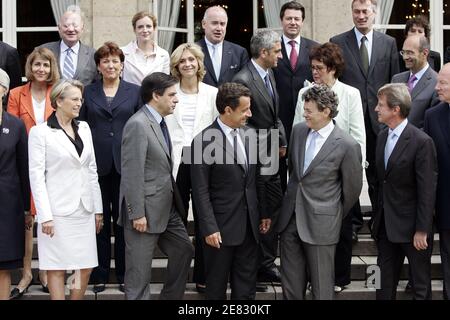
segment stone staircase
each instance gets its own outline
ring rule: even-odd
[[[366,213],[364,226],[359,233],[359,241],[353,247],[353,253],[351,271],[352,282],[346,289],[336,295],[336,300],[371,300],[375,299],[375,289],[366,286],[367,277],[371,275],[367,268],[376,264],[377,249],[374,241],[371,239],[367,225],[369,220],[367,214],[370,209],[368,206],[363,206],[363,212]],[[435,233],[433,246],[432,267],[432,279],[433,299],[437,300],[442,299],[442,281],[441,260],[439,254],[439,237]],[[158,248],[152,265],[153,269],[152,274],[152,293],[153,299],[157,297],[162,288],[162,283],[165,277],[166,271],[167,259]],[[85,295],[87,300],[120,300],[124,299],[124,294],[118,290],[118,285],[115,278],[114,271],[114,259],[111,264],[111,274],[110,279],[111,283],[107,285],[107,289],[103,292],[98,294],[94,294],[90,285]],[[49,295],[43,292],[38,281],[38,266],[36,244],[37,240],[35,237],[34,242],[35,247],[32,264],[33,272],[33,285],[29,288],[28,293],[24,295],[22,299],[27,300],[45,300],[49,299]],[[282,299],[282,292],[280,284],[268,283],[268,292],[257,292],[257,300],[278,300]],[[203,299],[203,295],[198,293],[195,289],[195,284],[192,283],[193,261],[192,261],[188,281],[184,298],[187,300],[196,300]],[[397,299],[412,299],[411,294],[404,293],[408,271],[407,264],[407,260],[405,260],[398,289]],[[13,273],[12,283],[15,284],[21,279],[18,270]],[[191,236],[193,235],[193,222],[189,220],[188,227],[188,231]],[[275,264],[279,265],[280,262],[278,257]]]

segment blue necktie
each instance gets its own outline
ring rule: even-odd
[[[164,119],[162,119],[160,123],[160,126],[169,151],[169,154],[171,154],[171,143],[169,134],[167,126]]]
[[[265,84],[265,85],[267,89],[270,96],[271,96],[272,100],[275,100],[274,97],[273,89],[272,88],[269,77],[269,76],[268,72],[264,78]]]
[[[74,53],[72,49],[70,48],[69,47],[66,51],[66,56],[64,62],[63,78],[68,79],[73,79],[73,78],[75,74],[75,70],[73,60],[72,53]]]
[[[316,131],[312,131],[311,136],[310,142],[307,148],[305,153],[304,164],[303,173],[305,173],[314,158],[314,154],[316,146],[316,140],[318,136],[318,132]]]
[[[388,136],[385,147],[384,156],[385,170],[387,167],[388,161],[390,157],[395,146],[395,139],[397,135],[392,131],[390,131]]]

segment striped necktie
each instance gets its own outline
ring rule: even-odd
[[[66,56],[64,62],[63,78],[68,79],[73,79],[74,75],[75,75],[75,71],[72,54],[74,54],[73,50],[70,48],[69,47],[66,51]]]

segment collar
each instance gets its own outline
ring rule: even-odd
[[[268,75],[268,70],[263,69],[252,57],[251,61],[252,63],[263,80],[265,79],[266,75]]]
[[[72,47],[71,48],[73,52],[77,55],[78,55],[80,48],[80,41],[78,41],[77,44]],[[61,40],[60,49],[61,49],[61,53],[65,53],[68,48],[69,50],[69,48],[65,43],[65,42]]]
[[[390,127],[389,131],[389,135],[393,134],[394,132],[397,137],[401,137],[400,136],[404,130],[408,123],[408,121],[406,117],[399,125],[398,124],[396,128],[392,129]]]
[[[361,42],[361,38],[364,36],[366,36],[368,42],[371,43],[372,43],[373,39],[373,29],[366,34],[365,35],[360,32],[356,27],[354,27],[354,31],[357,39],[358,47]]]
[[[219,118],[218,116],[217,121],[221,129],[225,135],[226,136],[230,135],[233,130],[236,130],[239,135],[239,128],[232,128],[227,125],[221,121],[220,116]]]
[[[331,120],[326,126],[318,130],[317,132],[321,137],[326,139],[330,135],[333,130],[335,126],[333,120]]]
[[[58,121],[56,117],[56,112],[54,111],[49,117],[47,120],[47,126],[53,129],[56,129],[63,130]],[[79,121],[74,119],[72,121],[72,126],[77,133],[79,126]]]
[[[223,41],[217,44],[214,44],[209,41],[206,37],[204,37],[205,43],[206,43],[208,47],[212,48],[215,47],[219,49],[221,49],[223,45]]]
[[[159,48],[155,42],[153,43],[154,49],[152,53],[148,55],[145,55],[143,51],[139,48],[137,44],[137,40],[131,42],[133,43],[131,44],[133,52],[137,53],[141,53],[143,55],[147,57],[156,56],[158,51],[159,51]]]
[[[291,39],[287,37],[283,34],[282,37],[283,43],[284,41],[285,48],[288,48],[286,47],[291,45],[288,43],[292,40],[294,40],[299,48],[300,45],[301,37],[300,35],[293,39]]]
[[[148,104],[144,105],[146,106],[157,122],[159,125],[163,119],[163,118],[157,110],[152,106]]]
[[[429,65],[430,64],[426,63],[425,67],[420,70],[420,71],[415,74],[413,75],[415,75],[417,80],[415,81],[419,81],[422,77],[429,67]],[[412,71],[411,73],[410,71],[410,75],[409,79],[413,74]]]

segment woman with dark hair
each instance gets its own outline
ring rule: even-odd
[[[10,295],[11,275],[9,271],[23,267],[24,259],[25,237],[25,229],[32,229],[32,218],[29,211],[30,207],[30,190],[28,174],[27,134],[23,121],[3,111],[2,99],[8,92],[10,81],[9,77],[5,71],[0,68],[0,190],[0,280],[0,300],[8,300]]]
[[[92,271],[91,280],[94,284],[94,292],[103,292],[109,279],[111,256],[111,228],[113,228],[115,237],[114,248],[116,278],[119,284],[119,289],[123,292],[125,265],[124,249],[125,251],[123,228],[117,225],[119,198],[121,163],[121,144],[123,127],[127,121],[142,105],[139,92],[140,87],[134,84],[126,82],[120,78],[125,58],[121,49],[114,42],[107,42],[97,50],[94,56],[97,68],[101,75],[101,80],[87,86],[84,92],[84,100],[79,119],[87,122],[91,129],[93,140],[104,211],[104,227],[97,236],[97,246],[99,266]]]
[[[59,75],[57,62],[53,53],[46,48],[36,48],[27,58],[25,66],[25,73],[28,83],[24,85],[11,90],[9,97],[7,109],[9,113],[23,120],[28,133],[33,126],[40,124],[46,121],[53,111],[50,101],[50,94],[53,84],[59,80]],[[33,249],[33,231],[32,228],[25,230],[25,247],[24,266],[22,270],[22,278],[16,287],[11,292],[10,299],[20,299],[31,284],[33,279],[31,265]],[[39,271],[39,278],[44,292],[48,293],[47,282],[47,277],[45,271]],[[36,213],[34,202],[31,200],[31,216],[34,217]]]
[[[171,55],[171,74],[180,81],[176,86],[178,99],[178,103],[173,114],[166,117],[166,121],[171,137],[173,148],[172,154],[173,164],[173,173],[183,201],[184,207],[188,209],[191,196],[191,181],[190,168],[189,164],[183,162],[183,157],[187,155],[188,159],[190,154],[189,148],[194,137],[213,122],[218,115],[216,107],[216,102],[217,88],[206,84],[202,82],[205,73],[204,60],[204,55],[200,46],[192,43],[184,43],[177,47]],[[205,289],[205,276],[202,243],[205,241],[199,236],[197,216],[195,209],[195,203],[193,203],[193,210],[195,226],[195,250],[194,271],[193,280],[196,284],[196,289],[202,293]]]
[[[362,165],[365,166],[365,161],[366,139],[362,104],[359,90],[343,83],[337,79],[342,73],[345,66],[342,51],[338,45],[328,42],[311,50],[310,57],[311,66],[314,82],[312,85],[317,84],[325,84],[335,92],[338,97],[338,114],[334,119],[339,128],[350,134],[361,146],[361,152],[363,161]],[[336,247],[335,266],[335,291],[338,292],[342,291],[346,285],[350,284],[351,259],[352,255],[352,218],[354,210],[360,210],[359,200],[344,219],[342,226],[340,240]],[[304,100],[302,95],[311,87],[309,86],[300,90],[297,103],[293,125],[304,120],[303,115]]]
[[[405,39],[411,35],[422,35],[426,37],[430,42],[430,25],[428,20],[424,15],[419,15],[407,20],[405,26],[404,33]],[[441,57],[440,53],[432,50],[431,49],[428,58],[428,62],[430,66],[434,71],[439,72],[441,68]],[[399,59],[400,73],[408,70],[405,65],[403,58],[400,54]]]

